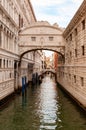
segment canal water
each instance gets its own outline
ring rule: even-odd
[[[55,81],[48,76],[46,76],[43,80],[42,84],[37,86],[31,87],[30,85],[27,89],[23,97],[22,94],[18,96],[18,95],[1,110],[0,111],[0,130],[86,130],[86,113],[79,108],[63,91],[59,89],[58,85],[56,85]]]

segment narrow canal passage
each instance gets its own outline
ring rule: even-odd
[[[55,83],[54,79],[50,79],[49,75],[48,77],[47,75],[43,80],[42,84],[40,86],[30,87],[30,86],[28,87],[24,96],[20,95],[16,97],[2,110],[0,110],[0,130],[86,130],[86,113],[80,110],[78,106],[67,96],[61,91]]]

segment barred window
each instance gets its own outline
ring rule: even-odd
[[[72,34],[70,34],[70,41],[72,41]]]
[[[31,37],[32,42],[33,41],[36,41],[36,37]]]
[[[82,49],[82,55],[86,54],[85,53],[85,48],[83,44]]]
[[[84,79],[85,78],[81,77],[81,86],[84,86]]]
[[[49,37],[49,41],[53,41],[53,37]]]
[[[75,36],[76,36],[78,32],[76,27],[75,29]]]
[[[75,57],[77,57],[77,49],[75,49]]]
[[[82,23],[82,30],[86,29],[85,28],[85,20],[83,20]]]
[[[76,83],[76,75],[74,75],[74,83]]]

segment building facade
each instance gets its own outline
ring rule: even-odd
[[[53,56],[54,68],[57,73],[58,63],[58,55],[55,51],[53,54]]]
[[[40,58],[41,55],[37,52],[36,52],[35,56],[33,51],[24,55],[21,62],[21,66],[19,69],[19,59],[20,61],[19,52],[19,44],[18,46],[19,40],[19,32],[20,32],[22,28],[26,28],[30,24],[36,22],[36,18],[31,4],[29,0],[0,0],[0,100],[1,100],[12,93],[20,87],[18,86],[22,86],[22,80],[26,80],[25,81],[27,84],[30,79],[31,81],[31,75],[33,72],[33,68],[38,68],[39,70],[39,65],[40,63],[40,70],[41,68],[41,60],[38,64],[39,61],[36,61],[35,58],[36,56]],[[36,67],[35,66],[36,64]]]
[[[86,0],[84,0],[82,4],[70,22],[68,26],[65,30],[63,34],[63,36],[65,40],[65,64],[63,64],[58,66],[58,81],[65,89],[67,91],[72,95],[81,106],[85,106],[83,107],[86,108]]]

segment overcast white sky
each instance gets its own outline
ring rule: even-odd
[[[57,23],[59,23],[57,24],[61,27],[66,27],[71,19],[74,15],[77,10],[83,1],[84,0],[31,0],[31,2],[33,6],[34,11],[37,19],[39,21],[44,20],[42,21],[47,21],[52,24]]]
[[[31,0],[32,5],[37,19],[37,21],[42,21],[40,20],[47,21],[51,24],[57,23],[60,27],[67,27],[68,24],[78,9],[83,1],[84,0]],[[46,50],[46,54],[47,56],[51,55],[51,53],[47,51]]]

